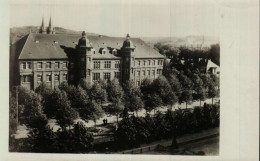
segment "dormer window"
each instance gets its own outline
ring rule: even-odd
[[[112,54],[115,55],[117,54],[117,50],[115,48],[113,51],[112,49]]]
[[[106,50],[104,48],[102,51],[102,54],[106,54]]]
[[[96,53],[95,49],[92,49],[92,53],[95,54],[96,54]]]

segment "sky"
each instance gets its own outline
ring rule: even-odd
[[[170,37],[168,36],[182,37],[192,35],[201,35],[219,37],[219,31],[220,9],[218,3],[214,0],[142,0],[134,0],[130,1],[116,0],[98,0],[94,1],[90,0],[43,0],[17,0],[11,2],[10,9],[10,27],[32,26],[40,26],[43,16],[45,21],[45,26],[48,25],[50,16],[51,16],[53,26],[61,27],[78,31],[83,31],[90,32],[112,36],[125,36],[128,32],[131,36],[138,37]]]

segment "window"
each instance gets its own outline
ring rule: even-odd
[[[140,81],[137,81],[137,86],[140,86]]]
[[[158,60],[158,65],[163,65],[163,61],[162,60]]]
[[[141,63],[139,60],[138,63],[139,67]]]
[[[155,75],[155,70],[153,70],[152,73],[152,75]]]
[[[62,79],[63,81],[67,81],[67,73],[64,73]]]
[[[22,68],[25,69],[26,69],[26,62],[23,62],[22,64]]]
[[[110,80],[110,73],[108,72],[104,72],[104,80]]]
[[[42,82],[42,76],[43,75],[39,74],[37,76],[37,82]]]
[[[137,71],[137,76],[140,76],[140,71]]]
[[[104,48],[102,51],[102,54],[105,54],[106,52],[106,50]]]
[[[21,81],[24,83],[30,83],[31,81],[31,75],[24,75],[23,77],[22,75]]]
[[[147,72],[150,77],[150,70],[147,71]]]
[[[145,66],[145,61],[143,61],[143,66]]]
[[[46,67],[47,69],[51,68],[51,62],[46,62]]]
[[[143,76],[145,76],[145,70],[143,70],[142,73]]]
[[[87,74],[89,77],[91,73],[90,69],[89,68]]]
[[[62,65],[63,68],[67,68],[68,64],[65,60]]]
[[[117,53],[118,52],[114,49],[112,52],[113,55],[116,55]]]
[[[150,59],[148,62],[148,65],[152,64],[151,63]]]
[[[93,81],[97,81],[100,80],[100,73],[93,73]]]
[[[46,76],[46,80],[47,82],[51,82],[51,74],[47,74]]]
[[[97,51],[93,50],[93,54],[97,53],[95,52]]]
[[[37,64],[37,68],[40,69],[42,69],[42,62],[38,62]]]
[[[156,61],[154,59],[153,64],[154,66]]]
[[[120,63],[121,62],[117,61],[115,63],[115,68],[120,68]]]
[[[31,69],[31,62],[23,62],[22,65],[22,69]]]
[[[55,74],[54,79],[55,81],[59,81],[59,74]]]
[[[100,69],[100,61],[94,61],[94,69]]]
[[[115,78],[119,79],[120,77],[120,72],[115,72]]]
[[[27,62],[27,69],[31,69],[31,62]]]
[[[111,61],[105,61],[105,65],[104,68],[111,68]]]
[[[55,62],[55,69],[58,69],[59,67],[59,62]]]
[[[91,59],[91,58],[89,57],[88,59],[90,63]]]

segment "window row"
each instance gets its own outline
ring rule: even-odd
[[[54,68],[57,69],[59,69],[62,65],[62,68],[67,68],[68,66],[68,62],[64,62],[60,63],[61,62],[55,62],[54,64]],[[46,62],[45,67],[47,69],[51,69],[52,67],[52,63],[50,62]],[[37,68],[40,69],[44,68],[43,67],[43,62],[38,62],[37,64]]]
[[[111,73],[109,72],[104,72],[103,75],[103,79],[106,80],[111,80]],[[100,80],[101,76],[100,78],[100,73],[93,73],[93,81],[97,81]],[[114,77],[118,79],[120,78],[120,72],[115,72],[115,73]]]
[[[117,50],[115,49],[114,49],[110,52],[114,55],[118,54],[117,53]],[[106,54],[107,52],[106,48],[105,50],[104,48],[101,52],[101,54]],[[96,54],[96,51],[94,50],[91,51],[93,52],[91,53]],[[109,51],[108,50],[108,52],[109,52]]]
[[[143,66],[150,65],[155,65],[156,64],[156,60],[144,60],[142,61],[140,60],[136,62],[138,66],[142,66],[141,65]],[[158,65],[163,65],[163,60],[158,60]]]
[[[135,76],[141,76],[142,73],[142,76],[149,75],[147,76],[153,75],[154,77],[155,73],[155,70],[149,71],[151,70],[144,71],[146,70],[141,70],[143,71],[139,71],[135,72],[138,74]],[[157,75],[161,75],[162,73],[162,69],[157,69]]]
[[[46,82],[51,82],[52,80],[52,75],[50,74],[46,74]],[[43,75],[42,74],[38,74],[37,77],[37,82],[42,82],[43,80]],[[54,74],[54,81],[60,81],[60,74]],[[67,73],[64,73],[62,76],[62,80],[65,81],[67,81],[68,78]]]
[[[94,69],[100,69],[101,67],[101,62],[99,61],[94,61]],[[110,69],[111,67],[111,61],[105,61],[104,64],[104,68],[106,69]],[[120,68],[120,61],[116,61],[115,64],[115,68]]]

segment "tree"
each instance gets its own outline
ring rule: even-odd
[[[95,100],[97,103],[101,104],[107,100],[107,93],[105,89],[101,87],[104,86],[99,82],[95,82],[90,91],[90,92],[89,96],[91,100]]]
[[[113,104],[110,106],[110,110],[111,114],[116,114],[117,118],[117,124],[118,122],[118,118],[120,113],[123,111],[124,107],[122,101],[124,93],[122,88],[117,79],[112,80],[110,83],[109,82],[107,89],[108,87],[108,100]]]
[[[96,121],[103,116],[104,112],[100,104],[98,103],[94,100],[93,100],[89,102],[88,105],[89,109],[93,112],[89,113],[91,114],[87,116],[90,118],[87,118],[83,117],[84,120],[86,120],[90,119],[94,121],[95,125],[96,128]]]
[[[57,119],[57,123],[61,126],[62,129],[64,129],[68,126],[70,127],[73,123],[74,120],[78,118],[78,113],[75,109],[71,108],[71,106],[70,101],[69,101],[66,93],[65,92],[58,89],[55,89],[52,96],[53,102],[53,103],[51,107],[54,110],[55,114],[55,118]]]
[[[88,97],[86,90],[85,90],[80,86],[76,87],[72,85],[68,85],[67,83],[62,83],[59,88],[60,88],[60,89],[65,91],[71,103],[71,107],[78,110],[81,108],[84,108],[87,104],[89,98]]]
[[[36,152],[47,153],[56,152],[57,150],[57,143],[58,139],[56,133],[49,127],[51,126],[44,126],[43,128],[39,129],[30,129],[28,136],[28,143],[30,151],[31,152]]]
[[[158,78],[154,80],[152,84],[153,90],[157,95],[161,98],[164,105],[171,105],[171,106],[175,104],[178,100],[178,99],[174,92],[173,92],[171,87],[169,83],[165,77],[163,76],[159,76]]]
[[[20,106],[18,107],[23,107],[23,108],[19,114],[19,118],[22,124],[23,122],[27,127],[34,128],[40,128],[44,127],[47,123],[47,119],[45,114],[43,113],[41,101],[41,97],[34,92],[24,87],[19,87],[18,90],[19,91],[18,94],[19,101],[18,102]]]
[[[182,89],[181,82],[180,84],[179,80],[175,74],[170,74],[168,78],[168,81],[173,91],[179,99],[179,97],[180,97]]]
[[[209,59],[213,60],[211,61],[217,64],[218,65],[220,65],[220,48],[219,44],[213,44],[215,45],[211,45],[209,52]]]
[[[90,83],[85,80],[87,79],[80,79],[79,84],[80,87],[87,91],[90,91],[91,87],[91,84]]]
[[[123,97],[124,93],[122,88],[118,80],[117,79],[113,79],[108,85],[108,100],[111,102],[115,104],[119,102],[120,102]]]
[[[193,74],[192,79],[194,85],[194,89],[196,93],[197,98],[200,100],[200,108],[201,106],[201,101],[204,101],[206,97],[206,90],[204,86],[203,81],[199,76],[198,74]]]
[[[219,91],[215,86],[211,84],[210,86],[209,84],[208,93],[209,98],[213,99],[212,100],[212,107],[213,105],[213,101],[214,97],[215,97],[219,95]]]
[[[179,97],[179,102],[182,103],[182,102],[186,102],[186,110],[187,108],[187,104],[190,104],[192,100],[192,94],[191,90],[184,90],[182,93],[180,99]]]
[[[128,81],[124,84],[123,88],[124,86],[124,94],[125,92],[124,98],[125,106],[128,110],[132,112],[136,112],[136,115],[138,115],[138,111],[143,108],[143,102],[141,98],[142,97],[140,89],[136,87],[133,81]]]
[[[147,99],[145,101],[145,107],[146,111],[150,111],[149,112],[152,110],[154,110],[154,114],[156,109],[156,108],[162,105],[163,105],[162,99],[157,94],[153,93],[152,94],[148,94]]]
[[[53,92],[53,90],[49,85],[44,82],[42,82],[35,90],[36,93],[40,94],[42,99],[41,100],[43,106],[43,110],[47,117],[49,118],[53,118],[54,116],[54,114],[50,108],[53,102],[52,96]]]
[[[17,107],[16,98],[11,95],[13,94],[10,94],[9,97],[9,136],[13,135],[16,132],[18,124]]]
[[[152,87],[152,83],[151,79],[146,78],[142,81],[140,89],[142,94],[144,98],[149,94],[151,94],[153,92]]]
[[[178,75],[179,82],[181,83],[183,91],[184,90],[192,90],[193,86],[193,83],[190,78],[183,74],[183,72],[179,72],[181,73]]]
[[[74,152],[78,153],[82,153],[87,152],[91,150],[93,146],[93,142],[94,140],[93,136],[87,128],[82,122],[77,122],[75,125],[74,123],[72,139],[73,143],[72,145],[73,151]]]
[[[120,100],[119,102],[113,103],[112,104],[108,106],[108,110],[110,114],[115,115],[116,115],[117,119],[117,123],[118,125],[118,120],[120,115],[124,110],[124,106],[122,102]]]

